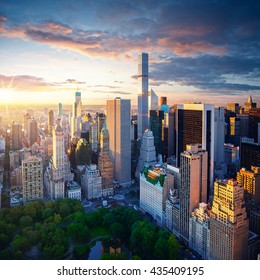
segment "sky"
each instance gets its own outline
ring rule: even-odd
[[[241,106],[246,102],[248,95],[252,95],[254,101],[260,103],[260,1],[219,0],[171,0],[151,1],[97,0],[93,1],[63,0],[42,1],[18,0],[0,0],[0,103],[61,103],[68,104],[73,101],[73,94],[77,89],[82,92],[82,100],[84,104],[105,104],[105,100],[117,97],[131,99],[132,104],[137,104],[137,57],[140,52],[149,52],[149,88],[153,89],[158,96],[167,96],[169,104],[188,102],[192,101],[222,105],[228,102],[239,102]]]

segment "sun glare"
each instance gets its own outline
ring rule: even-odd
[[[12,94],[10,89],[0,89],[0,101],[3,102],[9,102],[13,100]]]

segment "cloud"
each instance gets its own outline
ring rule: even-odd
[[[242,92],[250,90],[259,91],[260,61],[259,63],[260,21],[259,15],[260,1],[229,0],[223,1],[213,0],[175,1],[171,0],[151,1],[139,1],[137,6],[135,1],[101,1],[90,2],[78,1],[77,6],[66,2],[65,5],[54,2],[55,9],[46,9],[43,16],[37,17],[44,4],[40,3],[38,13],[27,12],[25,21],[16,6],[16,17],[12,17],[12,13],[0,16],[0,37],[19,38],[48,45],[53,48],[69,50],[93,58],[105,58],[136,61],[137,52],[142,51],[149,52],[151,85],[155,86],[164,85],[170,86],[176,83],[186,86],[192,86],[196,89],[221,92]],[[131,79],[136,79],[137,75],[133,75]]]
[[[11,88],[21,92],[26,91],[53,91],[62,89],[66,89],[71,90],[71,87],[67,87],[70,85],[87,84],[84,82],[80,82],[74,79],[67,79],[66,81],[62,82],[50,82],[43,79],[44,78],[28,75],[19,75],[11,76],[1,75],[0,73],[0,84],[2,88]]]
[[[130,95],[133,93],[122,91],[112,91],[98,90],[94,90],[91,92],[100,93],[105,93],[109,95],[109,94],[118,95]]]
[[[20,75],[12,76],[0,75],[0,79],[2,88],[9,88],[9,87],[16,90],[17,91],[27,91],[25,90],[32,91],[37,91],[41,90],[48,89],[57,85],[57,84],[44,81],[44,79],[43,78],[27,75]]]
[[[86,82],[81,82],[74,79],[68,79],[63,83],[68,84],[86,84]]]
[[[234,90],[237,91],[260,90],[259,78],[260,76],[260,59],[243,57],[220,56],[204,55],[196,57],[178,57],[170,59],[167,63],[155,63],[151,65],[151,75],[154,81],[159,83],[172,82],[176,82],[179,84],[187,86],[192,86],[196,88],[214,91],[230,91]],[[251,83],[247,82],[251,79]]]

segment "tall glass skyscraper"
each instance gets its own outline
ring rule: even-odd
[[[71,136],[73,137],[75,133],[76,132],[78,131],[81,114],[82,105],[81,98],[81,92],[77,92],[79,91],[75,92],[75,99],[73,105],[72,112],[71,129]]]
[[[140,53],[138,56],[138,138],[141,139],[145,130],[145,129],[149,128],[148,117],[148,54],[146,53]]]
[[[118,98],[112,100],[107,100],[107,128],[109,132],[110,142],[110,152],[111,158],[114,168],[113,172],[114,174],[114,178],[119,184],[123,185],[127,185],[131,184],[131,150],[130,127],[130,109],[131,105],[129,100]]]

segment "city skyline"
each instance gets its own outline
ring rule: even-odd
[[[104,1],[97,2],[91,1],[49,1],[42,3],[31,1],[24,1],[22,6],[18,1],[2,1],[0,5],[0,61],[0,101],[9,105],[29,103],[41,104],[50,103],[71,104],[75,90],[82,91],[82,103],[89,104],[105,105],[105,99],[113,99],[117,97],[130,99],[132,104],[136,106],[138,90],[137,75],[137,57],[140,52],[149,52],[149,74],[150,86],[158,96],[167,96],[169,104],[197,101],[222,105],[233,101],[244,104],[248,95],[252,95],[254,102],[260,102],[259,61],[258,51],[260,22],[258,17],[259,5],[256,1],[213,1],[196,1],[191,3],[175,1],[149,2],[132,2],[118,1],[111,3]]]

